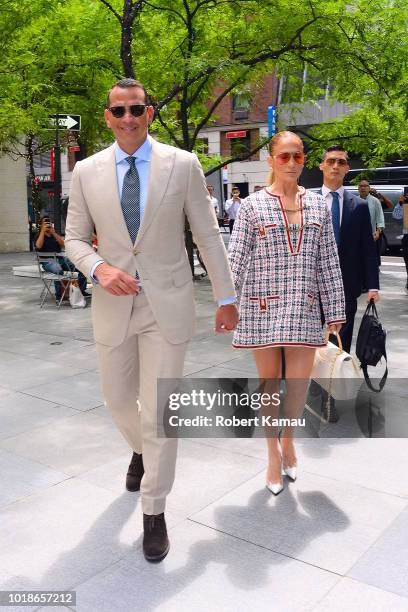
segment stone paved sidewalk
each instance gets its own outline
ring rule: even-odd
[[[263,439],[181,440],[176,482],[169,499],[167,515],[171,544],[169,556],[159,566],[145,563],[141,550],[142,523],[139,495],[124,490],[124,475],[131,455],[104,406],[100,391],[89,309],[73,310],[66,306],[58,310],[50,302],[41,311],[38,306],[40,287],[37,280],[12,277],[11,266],[33,262],[31,254],[0,254],[0,589],[76,590],[79,612],[143,611],[309,611],[366,610],[370,612],[408,611],[408,445],[404,438],[303,438],[298,441],[299,479],[275,499],[265,488],[266,447]],[[205,279],[196,282],[198,309],[197,332],[187,355],[185,375],[239,377],[256,375],[251,356],[230,348],[230,338],[213,336],[213,305],[209,282]],[[408,298],[401,260],[383,258],[380,315],[387,328],[390,376],[399,379],[403,397],[404,377],[408,377]],[[408,407],[401,397],[397,415],[405,424]],[[342,412],[338,428],[348,415]],[[364,309],[364,299],[359,305],[359,316]]]

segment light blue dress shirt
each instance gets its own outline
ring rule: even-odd
[[[142,220],[144,212],[146,206],[150,164],[152,145],[150,136],[148,136],[144,143],[132,155],[135,159],[135,165],[139,173],[140,185],[140,219]],[[117,180],[119,197],[121,199],[124,178],[126,173],[129,169],[129,163],[125,160],[130,155],[123,151],[115,141],[115,153]]]
[[[136,159],[135,164],[139,174],[140,186],[140,222],[142,220],[146,205],[152,145],[150,136],[147,136],[145,142],[131,155]],[[130,166],[126,159],[130,155],[119,147],[118,142],[114,143],[115,154],[116,170],[119,199],[121,199],[124,177]],[[97,279],[93,276],[98,265],[105,262],[102,258],[92,266],[90,274],[91,279],[97,283]]]
[[[152,146],[151,137],[148,135],[144,143],[131,155],[136,159],[135,164],[139,174],[140,184],[140,220],[142,221],[146,205]],[[124,177],[129,168],[129,163],[125,160],[130,155],[123,151],[115,141],[114,145],[115,149],[115,154],[117,181],[119,197],[121,199]],[[218,306],[231,304],[236,302],[236,298],[232,297],[218,301]],[[98,264],[104,263],[103,258],[92,266],[90,275],[92,280],[97,283],[97,279],[93,276]]]

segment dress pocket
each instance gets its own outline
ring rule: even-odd
[[[256,296],[252,296],[249,298],[250,302],[254,307],[259,309],[260,312],[267,312],[269,307],[274,304],[279,300],[279,295],[275,294],[276,295],[270,295],[263,297]]]

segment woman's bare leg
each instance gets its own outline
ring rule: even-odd
[[[277,348],[271,348],[254,350],[253,353],[257,368],[259,378],[262,383],[262,392],[271,395],[279,392],[279,386],[281,375],[281,350],[278,346]],[[278,436],[278,431],[273,432],[271,427],[267,432],[266,437],[268,452],[267,482],[274,483],[282,483],[281,466],[282,462],[280,446]],[[261,410],[262,414],[269,415],[273,418],[277,418],[279,414],[279,406],[263,406]]]
[[[285,371],[286,387],[285,410],[285,418],[300,418],[304,409],[315,353],[315,349],[306,347],[285,347]],[[284,427],[281,437],[282,454],[284,467],[292,467],[296,466],[296,454],[293,439],[293,427]]]

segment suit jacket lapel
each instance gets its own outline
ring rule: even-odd
[[[175,153],[169,154],[168,148],[165,148],[159,143],[153,140],[152,147],[147,196],[147,200],[140,228],[137,236],[136,243],[140,241],[152,222],[160,206],[163,202],[175,160]]]
[[[352,197],[348,194],[347,190],[344,190],[343,205],[342,218],[340,232],[340,245],[344,242],[351,216],[351,213],[354,207],[354,203]]]
[[[124,219],[118,190],[115,153],[115,147],[113,145],[105,150],[106,156],[97,162],[97,173],[98,187],[100,191],[102,201],[104,202],[109,215],[109,221],[113,231],[118,230],[125,235],[131,246],[132,244],[131,239]]]

